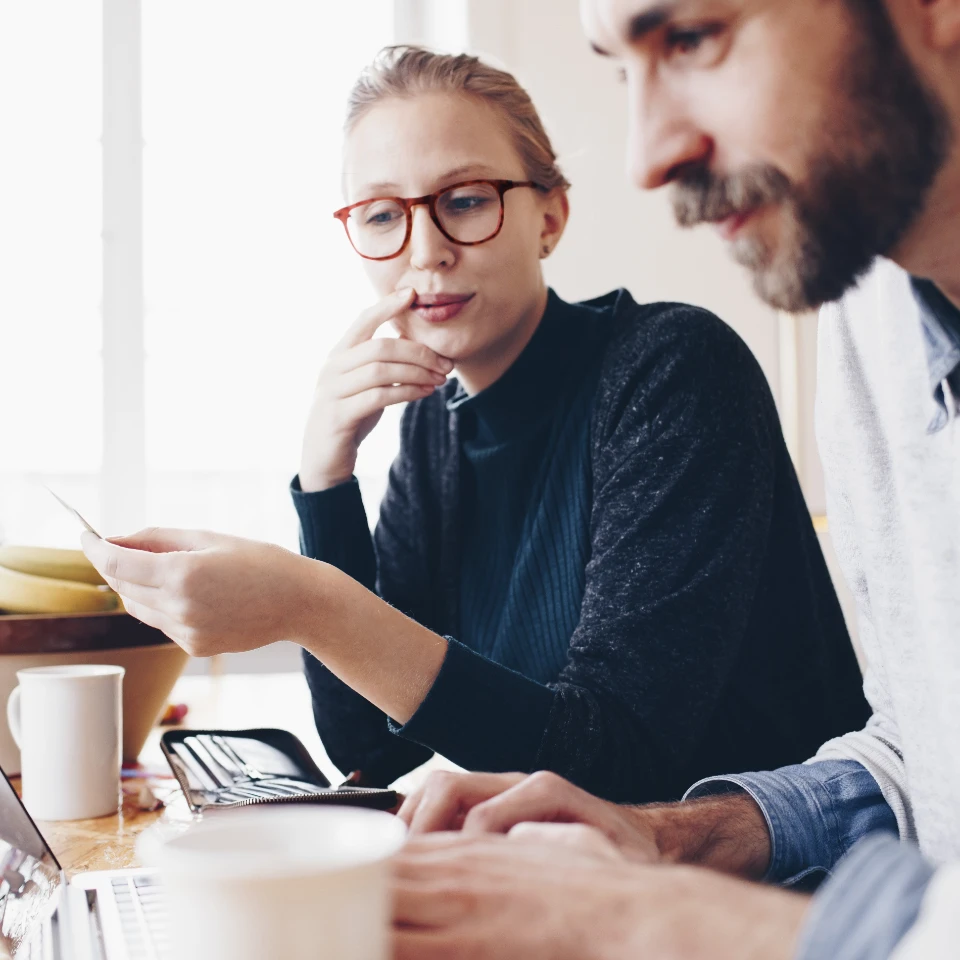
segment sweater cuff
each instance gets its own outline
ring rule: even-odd
[[[291,497],[299,519],[301,552],[306,556],[327,562],[355,576],[350,567],[354,566],[355,558],[349,556],[351,543],[361,532],[365,547],[369,539],[369,529],[358,482],[355,477],[334,487],[318,492],[303,492],[297,475],[290,484]]]
[[[428,747],[467,769],[488,772],[531,771],[546,728],[554,696],[552,690],[477,653],[454,639],[447,637],[448,649],[439,673],[420,706],[408,722],[401,726],[390,721],[391,731]]]

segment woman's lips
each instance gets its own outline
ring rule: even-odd
[[[421,318],[431,323],[444,323],[457,316],[469,301],[473,299],[474,294],[467,295],[430,295],[418,296],[411,308]]]

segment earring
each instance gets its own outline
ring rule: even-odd
[[[541,250],[541,258],[544,258],[548,256],[550,252],[550,246],[544,245]]]

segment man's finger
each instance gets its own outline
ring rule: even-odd
[[[409,819],[400,814],[408,823],[411,833],[426,833],[445,830],[458,830],[462,827],[465,817],[470,809],[504,790],[503,776],[496,774],[463,776],[459,775],[439,775],[435,774],[422,789],[417,805],[408,812]]]
[[[521,822],[510,829],[507,835],[510,841],[551,847],[563,846],[589,857],[604,860],[622,861],[623,857],[607,836],[595,828],[581,824]]]
[[[348,329],[337,345],[337,349],[345,349],[370,339],[381,326],[409,307],[415,296],[415,289],[408,287],[396,291],[361,313],[357,319]]]
[[[440,876],[434,879],[420,880],[398,879],[393,886],[394,922],[408,926],[427,927],[445,926],[464,917],[468,908],[462,899],[451,893],[449,887]]]
[[[510,789],[477,805],[467,814],[462,829],[466,834],[491,833],[505,833],[520,822],[559,822],[563,823],[590,822],[589,811],[585,809],[578,791],[569,789],[557,777],[557,784],[543,779],[528,778]]]
[[[115,581],[148,587],[161,587],[164,581],[165,564],[161,555],[127,547],[103,540],[85,531],[81,536],[81,545],[86,556],[107,582]]]
[[[450,945],[448,935],[439,936],[437,932],[415,928],[406,929],[402,927],[396,927],[393,933],[393,949],[392,956],[393,960],[451,960]]]
[[[460,832],[445,831],[418,835],[408,832],[408,837],[395,859],[399,861],[433,856],[440,859],[450,859],[450,851],[458,851],[466,849],[475,849],[486,841],[492,839],[502,842],[506,842],[504,837],[488,837],[466,836]]]

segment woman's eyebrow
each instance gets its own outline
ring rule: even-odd
[[[434,182],[438,187],[472,176],[489,176],[497,172],[494,167],[483,163],[470,163],[453,168],[437,178]],[[366,184],[357,192],[359,196],[399,196],[400,187],[396,182],[381,181],[373,183]]]

